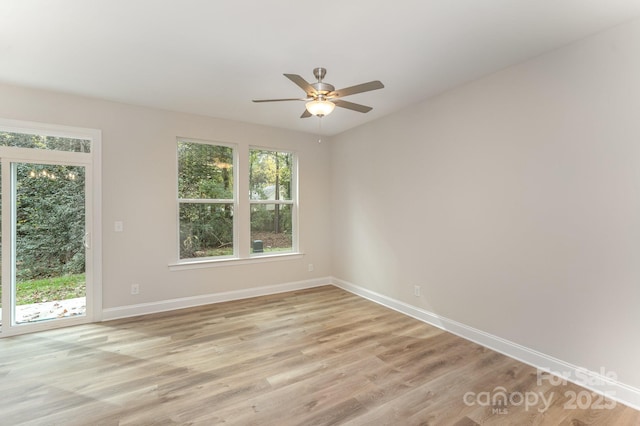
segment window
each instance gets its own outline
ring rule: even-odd
[[[257,148],[247,148],[221,143],[182,139],[177,140],[178,173],[178,203],[179,264],[170,266],[183,267],[202,267],[210,261],[245,260],[249,258],[271,256],[297,254],[297,204],[296,157],[293,153]],[[238,199],[239,188],[248,188],[248,198]]]
[[[292,153],[257,149],[250,149],[249,180],[251,215],[250,214],[251,253],[255,255],[282,252],[293,252],[295,247],[295,197],[296,193],[295,158]]]
[[[234,213],[235,205],[234,164],[234,148],[229,146],[184,140],[178,140],[178,194],[179,216],[179,259],[224,257],[234,255]]]
[[[91,152],[91,139],[84,139],[52,136],[31,134],[14,132],[0,132],[0,146],[50,150],[89,153]]]

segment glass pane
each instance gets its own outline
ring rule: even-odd
[[[229,200],[233,199],[233,149],[229,147],[198,143],[178,142],[178,197],[182,199],[224,199]]]
[[[85,169],[81,166],[45,165],[14,162],[16,211],[15,295],[15,323],[21,323],[47,320],[86,314],[85,258]]]
[[[223,256],[233,255],[233,204],[195,203],[180,203],[180,259],[190,258]]]
[[[284,152],[257,150],[250,150],[250,198],[253,200],[291,200],[291,182],[292,176],[293,154]]]
[[[91,146],[91,141],[83,139],[55,137],[20,133],[4,132],[0,132],[0,146],[16,147],[63,151],[89,153]]]
[[[251,252],[256,253],[281,252],[292,251],[292,226],[291,205],[275,204],[253,204],[251,207]]]

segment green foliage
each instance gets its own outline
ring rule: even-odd
[[[293,157],[291,153],[261,150],[250,150],[250,196],[252,200],[292,200],[292,189],[291,185]],[[252,208],[251,223],[252,232],[266,231],[277,233],[291,233],[291,219],[290,210],[286,206],[275,203],[271,205],[256,205]]]
[[[291,182],[292,172],[291,168],[293,159],[292,153],[261,150],[250,150],[250,195],[253,200],[291,200]]]
[[[275,232],[276,226],[276,221],[278,221],[279,232],[290,234],[292,230],[291,209],[289,205],[262,204],[260,205],[254,205],[251,210],[251,228],[252,232]]]
[[[189,142],[178,142],[178,191],[180,199],[230,200],[234,199],[233,190],[233,149],[229,147]],[[196,203],[182,201],[180,205],[180,258],[188,258],[223,255],[233,251],[233,204],[220,202]]]
[[[85,250],[83,244],[85,229],[84,167],[74,166],[25,164],[19,163],[17,167],[16,192],[16,260],[17,268],[16,273],[18,282],[39,278],[83,273],[85,266]]]
[[[54,150],[72,152],[90,152],[91,144],[90,140],[36,135],[20,133],[0,132],[0,146],[16,147],[38,149]]]
[[[215,249],[233,248],[233,213],[231,204],[180,203],[180,258],[186,258],[201,257],[218,255]],[[221,251],[226,254],[226,250]]]
[[[261,231],[265,232],[272,231],[274,227],[274,218],[273,211],[268,211],[262,206],[253,206],[251,214],[251,231]]]
[[[179,198],[186,199],[233,199],[233,149],[229,147],[189,142],[178,142],[178,188]]]
[[[39,302],[45,299],[56,300],[84,296],[85,249],[82,242],[85,230],[84,168],[75,166],[24,164],[16,163],[16,243],[17,304],[22,304]],[[6,132],[0,132],[0,146],[74,152],[90,152],[92,141],[79,139]],[[45,290],[50,284],[54,287]],[[33,284],[35,278],[38,284]]]

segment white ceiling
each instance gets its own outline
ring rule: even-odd
[[[382,90],[350,96],[347,100],[374,107],[367,115],[340,108],[322,120],[322,134],[333,135],[403,108],[448,89],[613,26],[640,17],[640,0],[400,0],[380,2],[355,0],[0,0],[0,82],[48,89],[129,103],[268,125],[314,133],[318,133],[318,118],[299,119],[304,109],[304,102],[252,103],[255,98],[285,98],[302,96],[304,92],[281,74],[298,74],[313,82],[312,68],[320,66],[328,69],[325,81],[339,88],[379,79],[387,86]]]

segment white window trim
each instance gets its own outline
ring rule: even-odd
[[[168,266],[170,271],[174,271],[206,268],[219,267],[235,266],[253,264],[277,261],[282,261],[302,259],[305,254],[300,252],[286,252],[279,254],[268,254],[251,256],[250,258],[232,258],[228,257],[220,258],[205,258],[169,264]]]
[[[296,201],[292,200],[250,200],[250,204],[283,204],[294,205]]]

